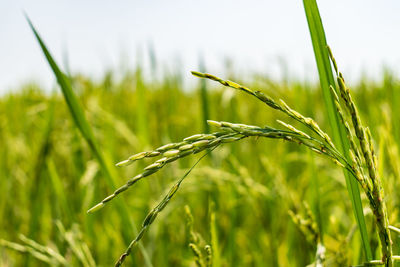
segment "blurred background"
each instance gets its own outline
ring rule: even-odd
[[[0,266],[40,266],[44,264],[72,266],[111,266],[126,248],[147,214],[200,155],[195,155],[171,164],[137,184],[98,212],[88,215],[86,211],[153,161],[148,159],[124,168],[115,168],[114,164],[136,153],[179,141],[192,134],[216,131],[205,124],[206,119],[220,120],[264,126],[280,127],[275,120],[287,118],[245,94],[192,76],[190,70],[205,71],[263,91],[277,99],[281,98],[294,109],[315,119],[322,128],[330,132],[321,93],[313,52],[302,1],[17,1],[0,1],[0,219]],[[314,261],[316,249],[314,232],[300,229],[290,213],[308,218],[313,226],[318,220],[322,226],[328,266],[345,266],[362,262],[363,253],[342,171],[330,161],[293,144],[274,140],[248,138],[240,142],[219,147],[193,170],[176,195],[156,219],[141,243],[127,260],[127,266],[200,266],[189,244],[195,241],[206,267],[207,243],[213,247],[212,266],[306,266]],[[380,163],[378,172],[383,177],[391,223],[399,221],[398,191],[400,170],[400,120],[399,47],[400,5],[399,1],[342,1],[318,1],[328,41],[351,89],[365,124],[370,127]],[[60,89],[24,17],[24,12],[29,16],[61,68],[67,74],[105,161],[101,163],[74,123]],[[366,198],[362,196],[374,257],[379,258],[378,240]],[[109,167],[112,186],[102,170],[103,163]]]
[[[188,70],[197,69],[201,58],[210,72],[224,73],[228,60],[240,73],[258,72],[276,79],[289,78],[316,80],[314,59],[306,21],[301,1],[262,1],[258,0],[244,1],[151,1],[55,1],[45,0],[35,1],[5,1],[0,2],[0,33],[2,37],[0,44],[0,92],[16,89],[24,82],[35,80],[48,90],[53,84],[54,79],[42,56],[23,16],[23,12],[27,13],[36,25],[59,62],[69,66],[72,72],[81,72],[98,79],[107,71],[112,70],[119,74],[122,70],[131,68],[139,63],[148,69],[152,59],[148,55],[151,49],[161,71],[179,71],[184,73],[185,80],[191,80]],[[376,1],[341,1],[320,1],[319,5],[328,36],[328,42],[333,48],[338,61],[350,80],[356,81],[364,74],[375,79],[380,79],[384,65],[393,70],[399,70],[400,58],[396,52],[400,44],[400,38],[397,32],[400,19],[397,14],[400,9],[400,3],[394,0]]]

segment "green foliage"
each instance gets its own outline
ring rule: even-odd
[[[237,253],[235,257],[239,265],[264,266],[265,261],[277,266],[304,266],[314,261],[315,249],[289,217],[288,210],[298,211],[304,199],[312,199],[316,193],[310,182],[313,172],[307,151],[294,144],[251,138],[240,143],[227,145],[213,151],[213,160],[205,158],[189,175],[174,198],[157,218],[143,240],[154,266],[186,266],[193,263],[193,254],[187,247],[183,209],[185,204],[190,205],[196,224],[196,230],[213,246],[217,242],[221,266],[229,266],[231,253]],[[81,238],[88,246],[97,265],[110,266],[127,247],[124,235],[129,239],[134,237],[121,222],[121,215],[115,203],[89,216],[86,211],[110,192],[110,188],[89,145],[82,138],[71,117],[63,95],[49,96],[33,86],[27,86],[16,93],[11,93],[0,98],[0,140],[4,140],[0,152],[0,216],[7,219],[0,222],[1,239],[20,244],[19,233],[31,238],[29,227],[31,220],[36,220],[36,243],[55,248],[72,264],[79,265],[79,260],[60,236],[55,220],[60,220],[68,230],[76,223],[81,226]],[[170,85],[173,78],[169,76],[157,83],[144,83],[147,89],[149,127],[148,143],[140,143],[136,135],[136,107],[132,99],[137,98],[134,86],[126,80],[135,79],[135,74],[129,74],[129,79],[112,80],[107,90],[101,82],[78,75],[72,77],[78,101],[83,107],[102,152],[116,164],[133,153],[156,148],[168,142],[179,140],[203,130],[199,113],[201,101],[196,90],[185,90],[178,86],[172,96]],[[399,142],[393,138],[392,115],[400,112],[399,107],[392,105],[383,84],[364,80],[361,85],[351,87],[361,116],[371,128],[376,144],[380,144],[377,153],[386,194],[390,196],[388,207],[391,222],[399,221],[399,196],[396,191],[400,184],[396,178],[400,171]],[[326,257],[348,265],[359,262],[357,244],[363,249],[356,235],[350,235],[353,224],[352,208],[340,170],[328,160],[312,155],[321,192],[320,199],[323,212],[324,244],[327,248]],[[147,214],[180,176],[194,163],[195,159],[186,158],[166,166],[152,177],[143,180],[121,197],[138,226]],[[285,98],[286,103],[316,120],[322,129],[329,127],[318,87],[287,80],[288,87],[277,84],[273,87],[255,77],[248,85],[274,96]],[[236,101],[239,121],[257,125],[271,124],[276,128],[281,126],[275,120],[285,118],[278,112],[273,112],[257,100],[243,95]],[[54,109],[50,148],[43,170],[38,179],[44,185],[41,194],[33,194],[39,183],[33,179],[37,153],[44,142],[32,142],[44,138],[52,104]],[[222,96],[226,90],[214,83],[209,83],[209,105],[211,118],[225,121],[231,110]],[[33,266],[42,264],[34,258],[0,247],[1,265],[20,265],[29,260]],[[151,162],[151,158],[124,168],[114,168],[116,185],[120,186]],[[145,264],[138,249],[126,263]],[[42,214],[32,213],[32,202],[42,206]],[[162,103],[176,99],[175,109],[170,109]],[[399,82],[393,78],[394,92],[400,92]],[[379,257],[379,246],[372,250],[375,258]],[[208,202],[216,203],[209,213]],[[231,220],[233,209],[236,214],[237,220]],[[229,229],[235,229],[234,240]],[[363,197],[363,204],[367,207],[367,199]],[[307,108],[310,103],[315,103],[312,108]],[[393,236],[394,242],[398,242],[397,236]],[[373,234],[370,239],[378,241]],[[396,246],[394,253],[399,254]]]

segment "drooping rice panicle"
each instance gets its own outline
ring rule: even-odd
[[[351,118],[354,131],[359,143],[364,161],[366,165],[369,177],[368,181],[372,186],[368,186],[365,192],[369,198],[370,206],[374,214],[378,230],[381,245],[382,261],[385,265],[390,267],[393,266],[393,256],[391,235],[389,229],[389,223],[386,206],[383,199],[383,189],[381,181],[377,171],[377,167],[376,158],[372,142],[372,138],[369,130],[362,125],[361,118],[359,115],[358,110],[353,100],[349,89],[346,85],[343,76],[340,71],[338,71],[336,62],[329,47],[328,48],[329,54],[334,65],[337,75],[337,81],[341,97],[343,99],[344,105]]]

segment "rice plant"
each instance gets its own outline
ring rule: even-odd
[[[19,189],[15,198],[16,204],[3,193],[16,187],[14,180],[0,179],[0,188],[4,188],[0,204],[0,214],[11,218],[0,222],[4,229],[12,225],[22,233],[18,244],[6,230],[1,230],[0,249],[0,265],[12,265],[8,251],[13,250],[26,255],[18,264],[34,260],[51,265],[109,265],[116,259],[115,267],[122,265],[130,254],[137,265],[156,266],[174,265],[227,266],[234,264],[264,266],[266,259],[273,265],[288,265],[341,266],[350,264],[394,266],[400,259],[396,244],[399,235],[398,200],[395,189],[399,184],[395,178],[400,175],[398,144],[392,133],[392,122],[398,112],[395,101],[387,103],[383,92],[377,84],[370,92],[360,85],[358,90],[350,91],[327,43],[315,0],[303,0],[320,78],[324,107],[318,91],[293,83],[293,89],[281,88],[286,101],[268,95],[274,92],[265,87],[258,89],[259,82],[250,87],[203,72],[192,71],[193,76],[201,79],[200,97],[184,93],[178,82],[169,77],[157,89],[155,83],[145,83],[140,66],[134,71],[134,84],[129,75],[117,87],[119,91],[105,91],[112,86],[108,76],[101,85],[81,77],[69,77],[62,72],[31,22],[31,27],[62,91],[62,100],[56,94],[50,98],[33,93],[1,100],[0,110],[5,111],[16,105],[29,106],[29,111],[0,112],[0,136],[5,142],[5,153],[0,153],[1,176],[18,177]],[[25,139],[39,138],[40,142],[32,149],[15,129],[29,123],[18,124],[14,116],[21,117],[31,113],[40,115],[40,134],[25,126],[24,131],[33,133]],[[234,102],[225,114],[221,105],[224,92],[220,85],[250,96]],[[305,200],[301,189],[289,187],[288,180],[301,174],[306,177],[300,184],[302,188],[314,186],[311,201]],[[192,122],[200,109],[203,113],[199,133],[183,138],[183,125],[191,125],[184,129],[196,128]],[[147,213],[148,197],[167,188],[166,195]],[[328,208],[322,208],[330,182],[333,186],[333,199]],[[117,170],[111,166],[111,159],[119,158],[129,150],[135,151],[133,155],[116,164]],[[308,172],[281,165],[292,158]],[[346,200],[341,194],[340,186],[347,187],[351,208],[346,210]],[[387,76],[385,84],[394,87],[392,95],[396,95],[396,83]],[[66,126],[57,123],[57,116],[68,122],[67,115],[73,118]],[[145,215],[141,226],[138,230],[133,219]],[[187,204],[175,218],[170,210]],[[382,135],[375,147],[371,131]],[[158,179],[161,175],[176,179],[169,188],[167,179]],[[214,92],[206,85],[206,81],[216,82],[213,87],[220,91]],[[334,172],[338,169],[344,170],[345,182]],[[270,125],[275,118],[278,126],[263,126],[266,117]],[[325,175],[318,169],[321,165],[334,175]],[[370,119],[368,128],[361,120],[362,114]],[[224,205],[231,205],[232,213],[221,211]],[[355,225],[345,211],[354,211]],[[172,104],[164,112],[161,106],[170,100]],[[80,82],[85,89],[81,92],[73,87]],[[199,164],[208,155],[214,155],[206,164]],[[306,108],[308,96],[316,105]],[[268,146],[259,145],[262,139],[270,139]],[[58,108],[63,100],[67,104],[66,111]],[[120,88],[129,87],[133,83],[135,93]],[[379,115],[381,109],[389,110],[382,119]],[[123,183],[118,179],[136,173]],[[269,248],[257,254],[260,244]],[[182,214],[186,215],[186,231],[183,235],[184,221]],[[191,159],[202,153],[190,167]],[[221,203],[217,212],[215,205],[216,199]],[[255,238],[245,238],[248,230]],[[296,149],[309,149],[309,155]],[[197,199],[193,194],[207,193]],[[112,108],[100,107],[107,102]],[[20,212],[25,206],[32,211]],[[17,167],[9,162],[22,162]],[[287,144],[274,145],[281,140]],[[335,216],[327,215],[335,209]],[[111,195],[102,196],[111,189]],[[312,113],[314,118],[302,114]],[[236,211],[239,205],[247,206]],[[362,97],[367,101],[356,101]],[[267,177],[260,180],[253,177]]]

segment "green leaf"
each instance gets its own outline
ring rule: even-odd
[[[316,1],[317,0],[303,0],[304,6],[309,28],[320,80],[324,100],[329,120],[332,130],[334,139],[337,144],[339,144],[338,148],[345,156],[348,161],[351,162],[349,155],[349,142],[346,135],[345,130],[339,120],[334,104],[334,98],[329,88],[331,84],[336,90],[336,86],[329,58],[326,39],[324,30]],[[360,193],[357,181],[351,177],[349,173],[345,169],[344,174],[346,179],[347,189],[352,202],[353,209],[360,232],[363,245],[367,261],[373,260],[367,232],[360,195]]]
[[[60,69],[48,50],[29,18],[26,16],[28,22],[53,72],[61,89],[66,102],[75,124],[88,144],[99,164],[109,186],[112,189],[116,188],[116,180],[110,169],[110,164],[106,159],[99,149],[91,128],[84,114],[84,112],[72,88],[68,78]],[[137,230],[132,219],[129,214],[126,204],[120,200],[116,200],[116,207],[121,217],[122,225],[130,226],[123,229],[127,229],[127,234],[123,235],[125,242],[130,242],[129,236],[137,235]],[[146,251],[141,244],[140,248],[145,260],[146,266],[152,266],[150,259]]]

